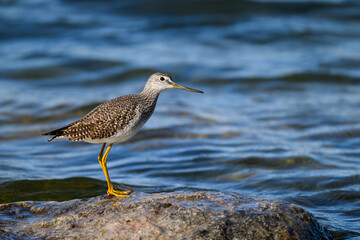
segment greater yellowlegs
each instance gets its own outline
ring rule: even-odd
[[[203,93],[202,91],[197,90],[182,86],[173,82],[169,74],[163,73],[154,73],[149,78],[142,92],[138,94],[127,95],[112,99],[96,107],[80,120],[71,123],[66,126],[44,134],[45,135],[54,135],[48,142],[58,139],[66,138],[70,141],[81,141],[91,143],[102,143],[102,147],[98,159],[106,178],[108,186],[107,194],[121,197],[128,197],[131,191],[122,191],[114,190],[113,185],[110,180],[107,168],[107,158],[113,143],[123,142],[136,134],[151,116],[155,108],[159,94],[164,90],[172,88],[176,88],[194,92]],[[109,144],[105,152],[104,151],[106,144]]]

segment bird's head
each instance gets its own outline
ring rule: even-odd
[[[186,87],[175,83],[172,79],[170,75],[165,73],[159,73],[159,72],[151,75],[148,80],[145,86],[144,90],[148,90],[161,92],[161,91],[172,88],[176,88],[194,92],[203,93],[203,92],[198,90]]]

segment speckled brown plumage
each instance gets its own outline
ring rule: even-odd
[[[151,116],[154,110],[158,96],[159,95],[155,93],[150,95],[127,95],[110,100],[98,106],[86,115],[80,120],[72,123],[64,127],[45,134],[43,135],[56,135],[48,141],[51,141],[63,137],[67,138],[71,141],[81,141],[87,139],[101,139],[110,138],[130,125],[135,128],[148,120]]]

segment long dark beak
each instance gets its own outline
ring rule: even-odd
[[[175,83],[173,83],[173,88],[176,88],[185,90],[199,93],[205,93],[199,90],[194,89],[183,86]]]

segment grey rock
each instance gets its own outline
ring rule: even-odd
[[[32,201],[11,203],[0,205],[0,239],[7,239],[332,239],[331,234],[315,220],[311,214],[303,209],[289,203],[241,197],[215,192],[202,192],[192,193],[177,192],[152,194],[140,193],[133,193],[131,198],[121,198],[101,196],[99,197],[61,202],[36,202]]]

